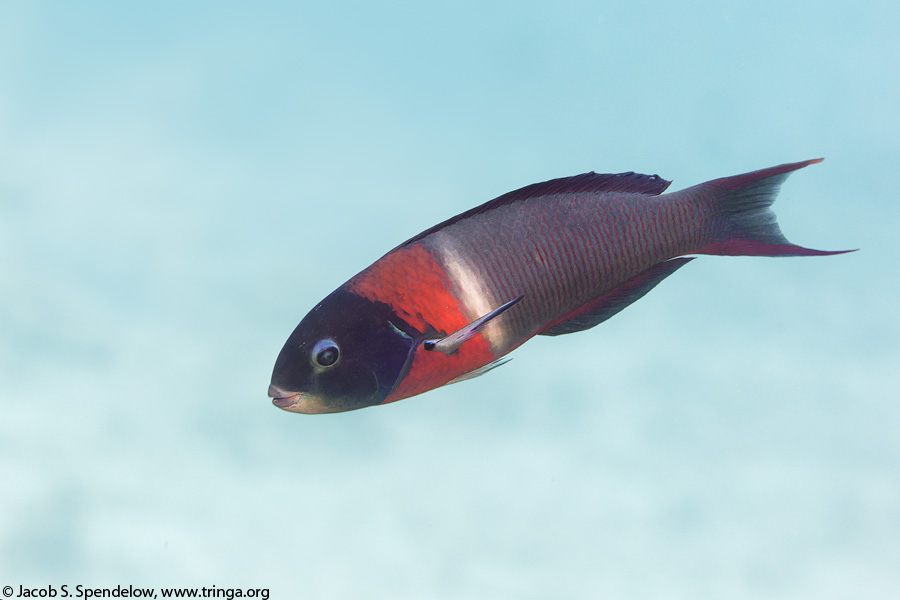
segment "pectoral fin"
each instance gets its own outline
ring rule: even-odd
[[[519,296],[472,322],[455,332],[441,339],[430,340],[426,340],[423,344],[425,350],[434,350],[439,351],[446,355],[451,355],[466,341],[477,333],[491,321],[502,314],[524,298],[524,296]]]

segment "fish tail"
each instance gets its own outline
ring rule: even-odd
[[[713,180],[699,186],[698,194],[713,205],[715,213],[713,224],[713,241],[696,252],[703,254],[757,256],[819,256],[846,253],[854,250],[826,251],[807,248],[790,243],[782,233],[771,207],[782,184],[791,172],[823,160],[819,158],[795,163],[791,163],[740,175]]]

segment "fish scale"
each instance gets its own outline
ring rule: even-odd
[[[555,195],[514,207],[505,206],[461,220],[418,241],[433,250],[448,272],[466,271],[475,274],[475,278],[488,284],[481,290],[472,290],[464,304],[465,313],[473,320],[485,312],[485,307],[497,306],[520,295],[526,296],[521,306],[500,318],[484,331],[495,353],[502,354],[517,346],[540,330],[542,325],[574,310],[652,265],[685,251],[688,239],[701,237],[692,231],[684,231],[678,236],[670,233],[675,227],[673,206],[679,199],[663,204],[646,195],[598,192],[593,194]],[[541,268],[541,261],[534,258],[534,248],[542,251],[548,268]],[[456,287],[463,287],[465,278],[454,282]],[[459,263],[447,269],[450,261]]]

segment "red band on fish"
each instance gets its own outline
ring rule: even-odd
[[[433,330],[444,336],[468,325],[469,319],[462,310],[458,300],[451,291],[452,285],[445,271],[430,252],[420,244],[411,244],[391,252],[345,284],[347,290],[370,300],[388,304],[398,316],[424,334]],[[452,355],[426,351],[421,345],[416,349],[410,370],[384,401],[388,403],[418,394],[440,386],[463,374],[489,363],[497,359],[480,333],[468,340]]]

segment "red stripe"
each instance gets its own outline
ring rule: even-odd
[[[345,284],[348,290],[368,299],[388,304],[398,316],[424,334],[433,331],[446,335],[458,330],[470,322],[451,290],[452,285],[446,273],[430,252],[421,244],[413,243],[388,254]],[[448,356],[436,351],[427,351],[420,345],[416,348],[410,370],[384,402],[388,403],[419,394],[441,386],[461,375],[489,363],[496,358],[486,340],[479,334],[463,344],[456,353]]]

